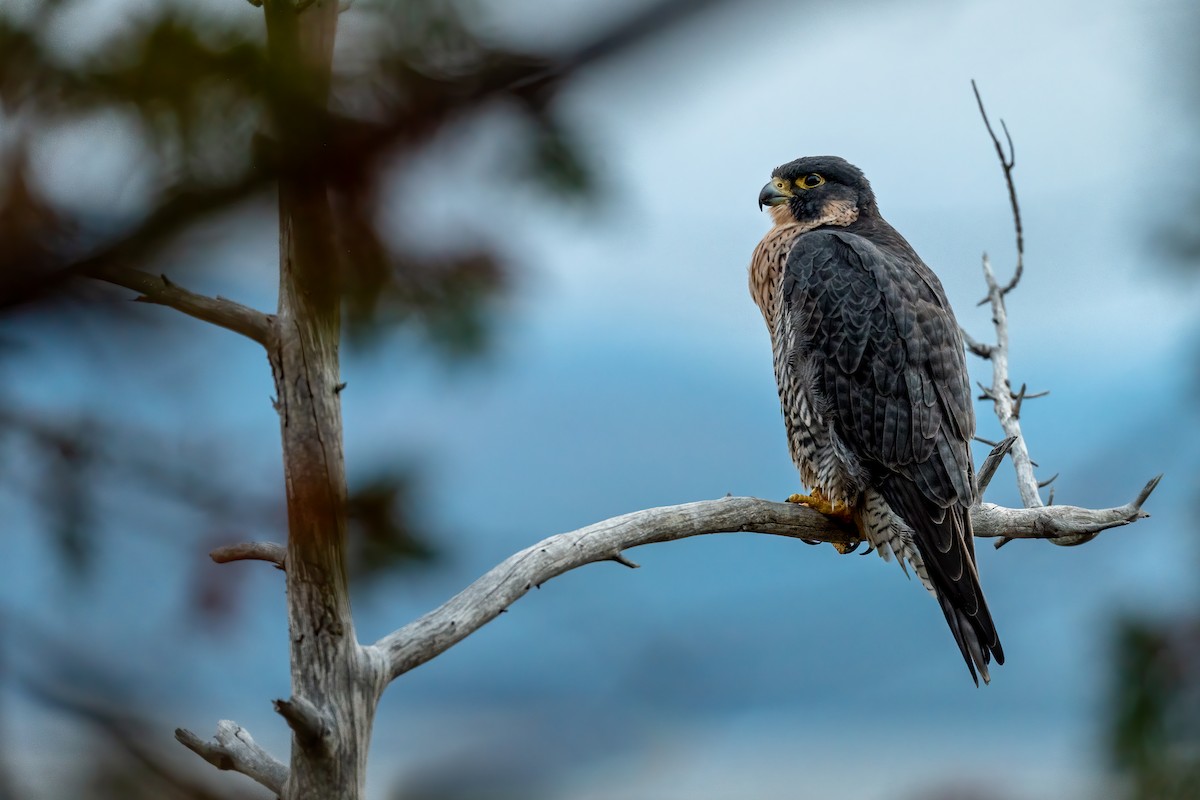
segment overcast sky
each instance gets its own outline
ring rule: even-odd
[[[482,633],[392,686],[380,712],[371,771],[376,797],[396,774],[434,785],[468,762],[483,781],[541,786],[550,796],[576,799],[834,797],[893,800],[966,780],[1000,786],[997,798],[1091,798],[1108,615],[1115,607],[1178,607],[1194,588],[1194,537],[1188,524],[1198,435],[1191,415],[1197,291],[1174,274],[1155,245],[1156,230],[1195,191],[1192,117],[1171,82],[1170,31],[1185,19],[1182,4],[998,1],[969,3],[740,4],[694,23],[660,47],[590,73],[559,107],[590,153],[603,189],[599,203],[555,205],[506,178],[504,120],[465,129],[430,153],[396,189],[395,223],[438,237],[460,236],[463,223],[502,243],[521,273],[490,357],[468,369],[445,369],[407,350],[348,355],[345,365],[347,451],[352,477],[375,464],[412,460],[426,468],[429,514],[454,558],[434,574],[358,597],[361,636],[371,639],[436,604],[498,560],[544,536],[638,508],[737,494],[782,498],[798,487],[784,444],[765,329],[745,287],[748,256],[769,223],[754,203],[773,166],[803,155],[839,154],[864,169],[887,216],[940,275],[962,323],[978,338],[990,337],[978,259],[986,249],[1003,276],[1013,264],[1013,232],[1002,176],[968,85],[977,79],[994,119],[1005,118],[1017,146],[1017,178],[1026,231],[1026,278],[1011,299],[1013,380],[1053,391],[1022,419],[1044,476],[1060,471],[1058,502],[1097,506],[1125,504],[1153,473],[1169,471],[1146,522],[1072,550],[1019,541],[997,553],[983,546],[981,573],[1009,658],[987,689],[974,690],[934,603],[893,566],[765,537],[712,537],[639,552],[639,572],[597,565],[547,584]],[[278,577],[257,571],[249,585],[255,610],[237,635],[163,640],[185,601],[176,584],[198,554],[150,551],[145,581],[105,586],[80,614],[117,651],[146,653],[145,664],[178,664],[202,677],[184,725],[205,732],[220,718],[237,718],[279,754],[288,739],[265,701],[287,691]],[[182,413],[243,440],[269,480],[278,478],[277,431],[263,359],[223,332],[211,331],[199,364],[222,370],[222,381],[182,390],[163,368],[148,368],[94,403],[144,396],[143,418],[169,427]],[[269,306],[275,234],[254,218],[192,258],[221,267],[210,280],[226,294]],[[496,35],[537,43],[564,37],[634,0],[596,11],[586,2],[494,1]],[[31,533],[17,544],[36,567],[3,582],[7,607],[27,610],[30,589],[56,581]],[[62,141],[44,174],[64,192],[89,190]],[[50,373],[21,391],[49,403],[81,377]],[[1015,503],[1009,475],[1002,470],[988,499]],[[110,171],[134,157],[114,144]],[[997,430],[980,405],[982,435]],[[464,204],[463,181],[479,190]]]

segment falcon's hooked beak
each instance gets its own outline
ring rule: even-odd
[[[785,203],[791,198],[791,194],[784,188],[782,188],[773,180],[767,183],[762,189],[758,197],[758,204],[760,212],[764,206],[775,206]]]

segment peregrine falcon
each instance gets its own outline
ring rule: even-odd
[[[970,510],[977,493],[969,445],[975,426],[961,333],[939,280],[908,243],[880,214],[871,187],[861,171],[837,156],[800,158],[777,168],[758,196],[759,206],[768,206],[774,225],[754,250],[749,272],[750,291],[768,327],[790,454],[811,494],[788,498],[849,520],[886,561],[895,556],[903,569],[907,561],[937,600],[974,680],[989,681],[989,660],[1002,665],[1005,657],[977,577]]]

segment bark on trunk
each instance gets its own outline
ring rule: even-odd
[[[382,687],[382,673],[357,644],[351,613],[344,560],[346,494],[339,387],[340,290],[330,206],[324,180],[298,176],[279,181],[280,287],[275,333],[269,348],[281,425],[289,530],[286,560],[288,617],[291,643],[292,697],[275,705],[294,730],[291,763],[282,798],[360,798],[363,794],[367,754],[374,712]],[[271,59],[297,96],[295,103],[283,101],[275,111],[279,145],[287,153],[292,137],[313,135],[312,110],[326,105],[337,16],[337,2],[321,0],[298,12],[289,0],[265,3]]]

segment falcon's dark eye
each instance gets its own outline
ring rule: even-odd
[[[810,173],[798,182],[802,188],[809,189],[822,185],[825,181],[824,177],[816,173]]]

